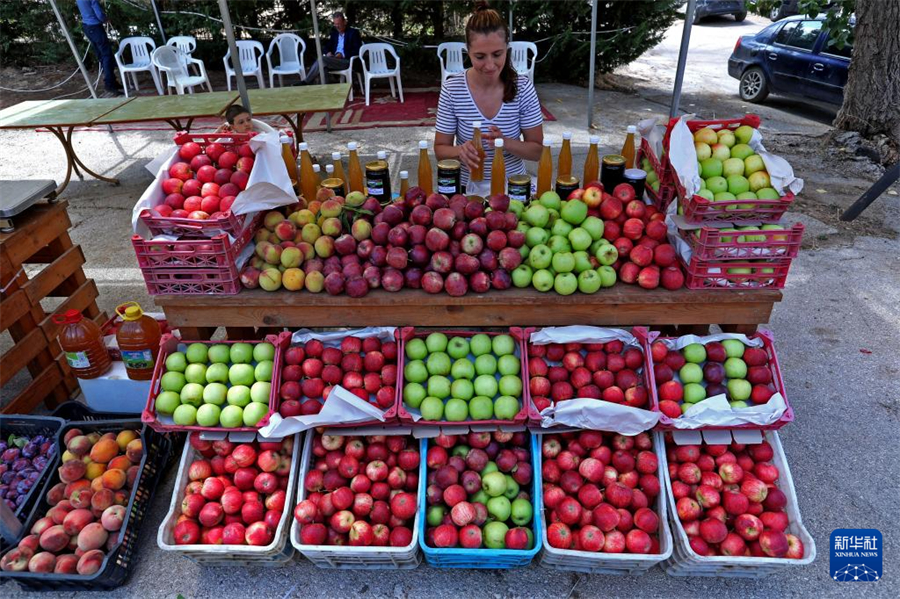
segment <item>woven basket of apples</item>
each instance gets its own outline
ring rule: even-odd
[[[664,461],[660,464],[664,474],[675,540],[673,555],[662,564],[667,574],[675,576],[708,576],[760,578],[789,567],[810,564],[816,558],[816,547],[813,539],[802,523],[795,491],[787,461],[777,433],[768,430],[762,438],[756,438],[754,443],[728,443],[732,438],[727,432],[724,444],[676,444],[671,436],[681,433],[666,433]]]
[[[667,519],[667,507],[664,496],[661,464],[662,438],[660,433],[645,432],[632,436],[588,430],[543,435],[538,439],[541,447],[542,505],[544,511],[543,546],[539,565],[553,569],[598,574],[641,574],[672,555],[673,542]]]
[[[289,563],[295,552],[288,540],[290,523],[290,499],[294,496],[298,475],[301,435],[292,435],[276,441],[251,441],[239,443],[226,440],[210,441],[201,439],[199,433],[193,432],[185,445],[169,510],[158,531],[157,542],[160,549],[182,555],[204,565],[233,566],[237,565],[278,567]]]
[[[420,520],[424,517],[418,508],[417,494],[420,490],[420,442],[409,435],[356,435],[350,429],[320,429],[309,431],[304,446],[301,469],[304,484],[299,485],[290,542],[302,555],[321,568],[360,569],[414,569],[421,560],[418,544]]]

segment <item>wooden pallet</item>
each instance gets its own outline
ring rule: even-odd
[[[19,394],[2,408],[3,413],[29,413],[42,401],[49,409],[68,399],[78,388],[78,383],[68,366],[57,340],[59,329],[40,303],[47,297],[66,297],[54,311],[61,312],[74,308],[101,325],[107,320],[107,315],[99,310],[95,301],[99,293],[93,280],[87,278],[82,269],[85,258],[80,246],[73,244],[68,232],[71,225],[65,200],[54,203],[36,204],[16,219],[16,230],[0,235],[0,331],[8,331],[15,345],[0,356],[0,387],[4,387],[20,371],[27,367],[32,380]],[[44,265],[41,270],[29,278],[25,265]]]

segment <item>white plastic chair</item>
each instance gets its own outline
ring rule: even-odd
[[[260,89],[265,89],[262,71],[262,58],[266,51],[260,42],[251,40],[241,40],[236,42],[238,50],[242,73],[244,77],[255,75]],[[230,48],[223,59],[225,67],[227,86],[229,91],[231,91],[231,80],[236,75],[231,63]]]
[[[340,71],[334,70],[327,70],[327,73],[339,77],[341,81],[350,83],[349,101],[354,101],[354,95],[352,77],[354,69],[354,65],[355,61],[361,58],[358,56],[351,56],[349,59],[349,64],[348,68]],[[361,92],[364,88],[362,76],[359,72],[356,72],[357,78]]]
[[[156,49],[152,55],[152,63],[160,72],[166,75],[166,88],[175,88],[178,95],[183,95],[186,88],[192,95],[193,87],[205,84],[210,92],[212,89],[203,62],[189,57],[186,63],[196,65],[199,69],[201,75],[190,75],[186,65],[173,47],[167,45]]]
[[[189,74],[191,73],[190,66],[194,66],[203,65],[203,71],[205,71],[205,65],[202,60],[194,59],[192,55],[197,46],[196,39],[192,36],[176,36],[169,39],[165,44],[175,49],[179,57]]]
[[[125,96],[129,98],[128,91],[129,87],[126,74],[130,74],[136,92],[140,89],[137,74],[141,72],[149,72],[159,95],[163,93],[159,80],[158,74],[151,60],[151,55],[156,47],[154,40],[149,37],[129,37],[121,40],[115,58],[121,77]],[[128,49],[132,58],[130,63],[124,63],[125,54]]]
[[[279,79],[279,85],[283,86],[283,76],[293,74],[298,74],[301,80],[305,80],[307,75],[304,63],[304,56],[306,48],[305,42],[296,34],[278,34],[271,42],[266,53],[266,59],[269,72],[270,87],[274,87],[274,78],[276,74]],[[272,57],[277,47],[280,64],[273,66]]]
[[[395,78],[400,101],[404,102],[400,73],[400,59],[396,52],[390,44],[382,43],[362,44],[359,53],[359,58],[362,63],[366,100],[366,106],[370,105],[370,83],[372,79],[381,78],[387,78],[390,85],[392,97],[396,97],[394,82]],[[392,55],[396,65],[392,68],[388,66],[386,54]],[[366,55],[370,58],[367,66],[365,59]]]
[[[451,75],[460,73],[465,71],[463,53],[466,52],[466,44],[459,42],[446,42],[440,44],[437,49],[437,53],[441,66],[441,84]],[[446,59],[442,54],[446,52]]]
[[[512,61],[512,65],[519,75],[526,75],[533,83],[535,64],[538,52],[537,47],[533,42],[521,41],[517,42],[513,41],[510,45]],[[529,53],[533,54],[529,59]]]

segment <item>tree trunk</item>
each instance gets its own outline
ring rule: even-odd
[[[432,7],[432,20],[435,38],[441,41],[444,37],[444,2],[435,2]]]
[[[857,0],[856,12],[855,41],[842,106],[834,123],[835,128],[857,132],[867,137],[882,133],[890,138],[895,147],[900,147],[900,34],[900,2],[876,0]]]

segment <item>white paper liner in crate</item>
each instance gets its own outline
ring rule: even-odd
[[[774,453],[772,463],[779,469],[779,477],[775,484],[786,496],[787,502],[785,509],[789,523],[786,533],[794,534],[802,541],[806,553],[802,559],[775,558],[769,557],[700,556],[691,549],[687,535],[677,515],[676,504],[672,491],[670,476],[664,475],[665,485],[663,490],[669,501],[669,513],[674,540],[674,550],[670,558],[661,563],[664,570],[670,576],[694,576],[748,578],[761,578],[795,566],[810,565],[816,558],[815,541],[803,525],[795,489],[785,453],[778,434],[774,431],[765,431],[765,439],[772,447]],[[664,449],[660,454],[660,472],[668,473],[668,465]]]
[[[663,141],[665,129],[661,126],[657,126],[658,118],[652,117],[641,121],[636,125],[642,139],[646,139],[657,158],[662,162],[663,152]]]
[[[293,519],[293,506],[290,501],[296,492],[298,484],[302,440],[302,435],[296,435],[294,439],[294,443],[291,456],[291,471],[285,492],[286,500],[281,520],[274,533],[272,543],[265,546],[241,545],[206,545],[202,544],[178,545],[174,542],[174,530],[178,518],[181,513],[181,506],[188,481],[188,471],[194,460],[203,457],[186,441],[178,471],[169,510],[158,531],[157,544],[160,549],[183,555],[197,562],[212,565],[241,565],[280,566],[288,562],[293,554],[293,549],[288,540],[290,523]]]
[[[248,143],[255,152],[254,163],[245,189],[237,195],[230,210],[236,215],[246,215],[243,222],[245,226],[257,211],[269,210],[297,202],[282,156],[278,132],[272,132],[254,136]],[[142,210],[152,208],[163,203],[166,195],[162,191],[161,181],[168,177],[168,170],[173,163],[180,161],[177,146],[162,155],[147,165],[148,170],[154,165],[159,165],[155,171],[151,170],[157,178],[144,192],[133,208],[132,223],[134,232],[145,239],[151,238],[149,230],[139,217]],[[215,235],[215,231],[207,230],[208,235]]]
[[[690,114],[681,117],[673,128],[669,140],[669,160],[673,167],[676,175],[688,196],[694,195],[700,188],[700,176],[693,135],[685,122],[694,119],[696,115]],[[789,189],[795,196],[802,191],[804,184],[803,179],[795,177],[792,167],[785,159],[766,151],[762,143],[762,137],[758,130],[754,129],[749,145],[762,159],[770,178],[771,186],[783,197]]]
[[[626,436],[631,436],[653,428],[659,422],[660,413],[652,411],[590,398],[575,398],[549,406],[541,411],[541,427],[546,428],[564,426],[603,431],[613,431]],[[572,326],[544,328],[531,334],[530,342],[536,345],[576,343],[605,343],[616,340],[622,341],[626,348],[633,347],[643,351],[637,338],[626,330],[590,326],[574,325]],[[643,369],[639,369],[639,374],[643,374]]]
[[[669,523],[665,482],[663,478],[663,464],[665,464],[663,436],[660,432],[651,433],[659,465],[657,472],[657,477],[660,483],[660,492],[655,501],[655,511],[659,519],[660,532],[659,537],[660,554],[642,554],[593,552],[557,549],[550,546],[547,537],[548,520],[545,514],[542,532],[542,547],[539,563],[541,567],[565,571],[573,571],[593,574],[640,575],[655,565],[672,557],[674,541]],[[543,508],[543,501],[541,496],[538,510]]]
[[[709,397],[693,405],[679,418],[671,419],[672,426],[681,429],[693,429],[705,426],[737,426],[746,424],[763,425],[770,425],[781,419],[787,409],[783,395],[779,392],[772,395],[767,403],[740,408],[732,408],[724,395],[720,395]],[[761,339],[749,339],[746,335],[733,333],[720,333],[706,336],[687,335],[674,339],[658,339],[671,350],[679,350],[693,343],[705,344],[710,342],[728,339],[736,339],[750,347],[764,347]],[[673,380],[681,381],[676,371]]]
[[[405,547],[377,546],[360,547],[352,546],[304,545],[300,538],[300,525],[294,518],[290,530],[290,542],[296,550],[320,568],[357,569],[414,569],[420,564],[421,556],[418,545],[418,519],[424,516],[417,510],[411,527],[412,533],[411,543]],[[304,481],[313,459],[312,448],[315,433],[311,432],[306,435],[298,477]],[[306,499],[307,493],[304,484],[298,484],[296,505]],[[344,434],[344,429],[335,429],[335,434]]]

